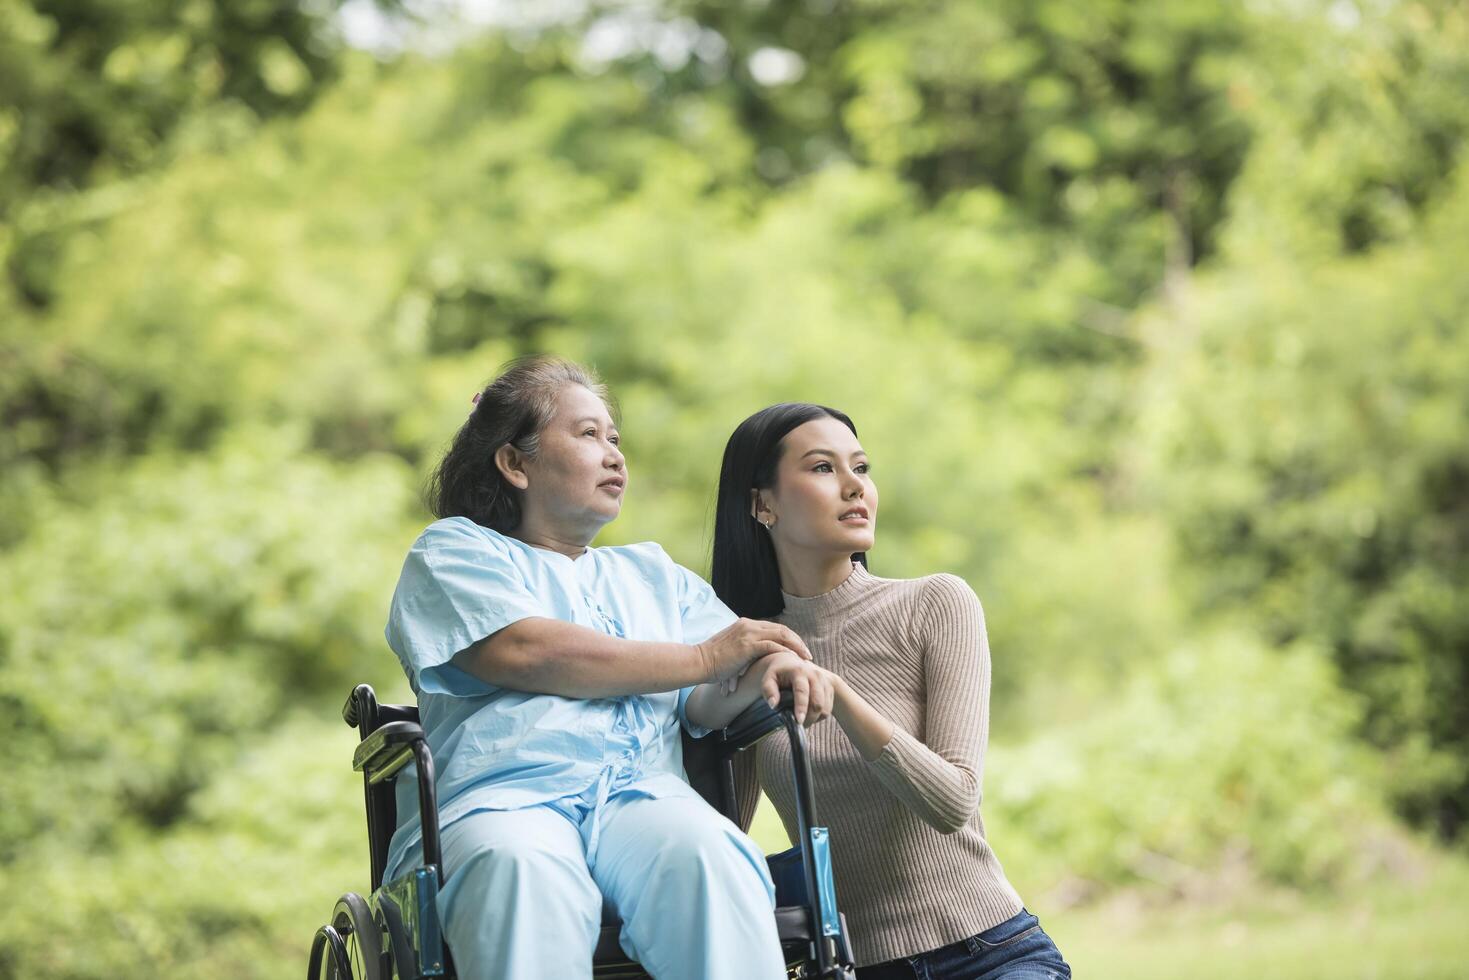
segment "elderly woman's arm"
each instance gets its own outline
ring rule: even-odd
[[[454,655],[452,664],[488,684],[523,691],[584,698],[606,697],[666,691],[734,677],[752,660],[782,652],[808,661],[812,657],[799,637],[785,626],[743,618],[699,644],[627,640],[612,637],[589,628],[549,618],[531,617],[512,623]]]
[[[809,726],[831,715],[836,677],[788,650],[761,658],[741,677],[735,690],[726,696],[717,684],[703,683],[690,694],[685,709],[689,721],[695,725],[710,729],[723,728],[758,697],[775,707],[782,689],[791,689],[794,697],[793,707],[797,721]]]

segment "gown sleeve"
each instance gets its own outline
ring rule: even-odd
[[[732,624],[737,618],[717,596],[711,586],[689,569],[675,565],[679,610],[683,633],[682,642],[697,645]],[[686,715],[686,703],[694,688],[689,687],[679,690],[678,703],[679,718],[687,731],[695,738],[702,738],[711,730],[691,723]]]
[[[554,618],[530,591],[507,546],[490,532],[452,520],[432,524],[414,544],[404,563],[393,598],[385,634],[416,692],[471,697],[493,693],[498,689],[449,663],[456,653],[518,621],[533,617]]]

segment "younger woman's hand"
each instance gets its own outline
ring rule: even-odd
[[[772,708],[778,704],[781,690],[788,689],[793,693],[793,710],[797,722],[809,727],[831,716],[835,698],[834,675],[813,663],[791,653],[778,653],[766,657],[757,662],[753,668],[759,677],[761,694]]]

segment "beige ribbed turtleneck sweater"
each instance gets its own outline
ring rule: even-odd
[[[801,635],[818,665],[836,673],[895,725],[894,736],[875,762],[866,762],[833,719],[808,730],[819,824],[829,827],[838,903],[848,922],[857,965],[863,966],[924,952],[972,936],[1017,914],[1023,906],[987,842],[979,810],[983,761],[988,729],[989,655],[980,602],[964,580],[948,574],[913,580],[881,579],[859,565],[836,590],[810,599],[785,595],[785,611],[776,619]],[[772,736],[755,749],[759,785],[771,799],[793,840],[796,836],[795,805],[787,739]],[[741,813],[746,827],[756,804],[751,766],[739,766]]]

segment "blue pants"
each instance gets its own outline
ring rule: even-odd
[[[858,980],[1010,980],[1069,980],[1071,972],[1053,941],[1041,928],[1038,919],[1027,911],[1023,910],[1014,917],[972,937],[917,955],[857,969]]]
[[[786,976],[772,913],[774,894],[763,855],[753,842],[693,792],[649,796],[634,785],[518,810],[474,812],[451,823],[441,834],[446,883],[437,903],[441,922],[461,980],[498,980],[502,978],[590,978],[592,957],[605,910],[621,919],[620,946],[654,977],[672,980],[753,980]]]

